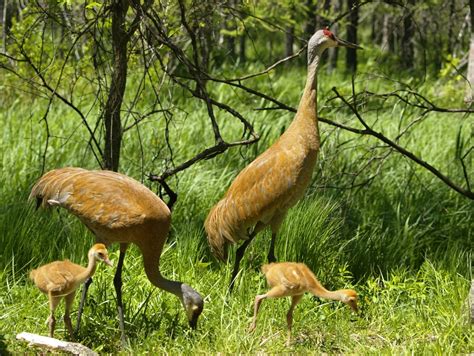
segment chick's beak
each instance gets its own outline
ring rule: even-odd
[[[362,47],[358,45],[341,39],[335,36],[336,41],[340,47],[344,47],[356,49],[363,49]]]
[[[107,258],[106,257],[103,261],[105,264],[111,267],[113,267],[113,263]]]

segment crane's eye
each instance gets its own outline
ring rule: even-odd
[[[101,252],[98,253],[99,257],[103,258],[104,256],[105,255]]]

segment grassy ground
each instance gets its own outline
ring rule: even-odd
[[[254,296],[267,288],[258,267],[264,264],[269,242],[269,232],[260,234],[249,247],[234,293],[227,293],[231,264],[219,264],[211,257],[202,227],[207,212],[223,193],[236,173],[275,139],[291,120],[291,114],[272,111],[252,112],[248,114],[263,139],[248,149],[234,149],[212,160],[198,164],[173,183],[181,195],[173,213],[173,229],[160,261],[163,274],[169,278],[185,281],[204,295],[206,304],[197,332],[190,332],[180,303],[174,296],[152,287],[145,276],[138,251],[132,247],[125,260],[124,289],[127,330],[131,352],[187,353],[200,352],[256,353],[299,352],[373,354],[425,353],[462,354],[474,352],[474,340],[467,316],[466,300],[472,272],[473,204],[450,190],[436,179],[396,154],[390,154],[371,184],[352,190],[330,189],[329,185],[342,186],[348,182],[341,170],[358,171],[369,147],[377,144],[369,138],[358,138],[348,150],[339,150],[339,144],[351,137],[321,124],[323,145],[314,181],[305,199],[291,210],[282,228],[276,251],[279,261],[304,261],[312,268],[325,286],[331,289],[354,288],[359,292],[361,314],[356,316],[346,306],[307,295],[296,309],[292,345],[285,347],[288,300],[267,300],[263,302],[256,331],[248,334]],[[0,114],[4,127],[1,145],[6,148],[2,158],[0,223],[0,353],[21,353],[31,349],[14,339],[16,334],[25,331],[47,335],[48,300],[26,279],[30,269],[52,260],[65,258],[85,264],[86,252],[93,242],[91,234],[74,218],[62,211],[35,211],[27,201],[29,189],[40,173],[44,139],[42,116],[44,103],[27,99],[15,101],[11,99]],[[78,341],[100,352],[116,353],[121,350],[112,281],[113,271],[101,265],[92,284]],[[441,115],[433,115],[400,143],[442,169],[457,181],[462,181],[462,173],[451,159],[455,154],[457,137],[472,133],[461,117],[447,120]],[[95,168],[93,157],[84,145],[83,128],[69,111],[58,106],[50,115],[51,136],[46,169],[71,165]],[[144,124],[142,132],[128,132],[122,156],[122,171],[139,179],[142,172],[160,171],[162,163],[155,158],[162,148],[162,122]],[[182,160],[211,142],[202,142],[209,132],[204,108],[190,100],[186,113],[178,117],[171,137],[177,161]],[[393,119],[408,115],[407,109],[388,104],[377,114],[369,108],[366,113],[368,120],[392,137],[402,127],[411,123]],[[271,90],[282,100],[295,106],[305,75],[296,71],[272,83]],[[322,115],[353,124],[350,114],[321,99],[320,109]],[[228,139],[240,137],[239,125],[226,120],[223,132]],[[262,104],[243,97],[232,96],[230,105],[256,107]],[[330,96],[328,78],[322,77],[320,92],[323,99]],[[66,338],[64,324],[58,321],[56,337]],[[216,94],[226,96],[225,88],[215,87]],[[111,258],[117,262],[118,253],[113,245]],[[450,97],[443,102],[450,105],[460,104]],[[339,87],[351,87],[346,78]]]

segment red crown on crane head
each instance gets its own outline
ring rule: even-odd
[[[336,38],[335,37],[333,33],[328,29],[330,28],[326,26],[323,30],[324,35],[332,39]]]

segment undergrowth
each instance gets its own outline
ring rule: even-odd
[[[293,114],[274,110],[260,111],[247,109],[265,106],[263,101],[235,96],[220,85],[210,89],[245,113],[261,136],[259,143],[249,147],[231,149],[209,161],[200,162],[170,182],[180,195],[173,211],[173,226],[160,262],[164,276],[189,283],[205,297],[205,306],[197,332],[189,331],[180,302],[172,295],[152,287],[145,276],[140,255],[134,247],[127,254],[123,276],[127,331],[131,353],[216,353],[281,353],[286,352],[349,353],[353,354],[410,353],[467,354],[474,351],[474,341],[467,317],[466,300],[472,272],[473,204],[448,188],[436,178],[396,153],[390,153],[373,179],[355,189],[342,189],[352,178],[340,172],[355,172],[361,169],[369,147],[377,154],[385,151],[370,137],[356,137],[321,124],[322,147],[313,182],[303,200],[288,213],[277,240],[276,254],[279,261],[305,261],[328,289],[353,288],[359,292],[361,314],[355,316],[342,304],[306,296],[296,310],[292,346],[286,347],[286,314],[289,304],[287,300],[264,300],[255,333],[248,334],[254,296],[265,291],[267,285],[258,269],[265,262],[271,233],[262,231],[248,248],[233,295],[227,292],[233,258],[232,250],[227,264],[218,263],[211,255],[203,229],[204,219],[238,172],[279,136],[292,119]],[[26,278],[33,267],[64,257],[85,265],[87,251],[94,238],[79,221],[62,210],[36,211],[33,202],[28,202],[29,191],[42,170],[65,166],[98,167],[88,148],[85,129],[68,109],[59,105],[51,108],[49,126],[52,135],[46,149],[43,116],[46,102],[39,99],[10,100],[0,114],[4,129],[1,136],[3,151],[0,179],[0,353],[23,353],[30,349],[14,339],[16,334],[23,331],[46,334],[47,300]],[[113,270],[100,267],[94,280],[77,340],[99,352],[115,353],[121,350],[113,284]],[[446,121],[440,113],[419,124],[419,129],[399,139],[401,144],[449,174],[455,181],[462,181],[462,173],[452,160],[460,137],[468,137],[471,131],[461,116]],[[160,172],[164,163],[159,157],[165,149],[162,120],[143,123],[139,132],[131,129],[124,138],[121,171],[156,189],[144,176],[150,172]],[[170,136],[176,162],[181,162],[212,143],[205,106],[188,100],[186,111],[176,116]],[[270,89],[284,102],[296,106],[304,80],[303,72],[296,70],[280,78],[273,72],[271,88],[265,87],[269,82],[256,79],[252,84],[263,90]],[[407,114],[408,109],[387,103],[383,110],[365,110],[365,119],[392,138],[410,121],[397,120]],[[323,116],[352,125],[358,125],[350,113],[329,101],[331,85],[323,73],[320,86],[320,110]],[[225,139],[241,138],[241,126],[225,116],[219,116]],[[381,81],[368,82],[360,77],[354,85],[382,91],[394,84]],[[342,88],[350,88],[350,83],[341,77],[331,77]],[[439,104],[456,105],[455,99],[440,97]],[[63,324],[58,322],[56,336],[66,338]],[[118,260],[117,247],[111,246],[111,259]],[[435,83],[423,83],[427,91]],[[339,144],[348,141],[342,151]]]

